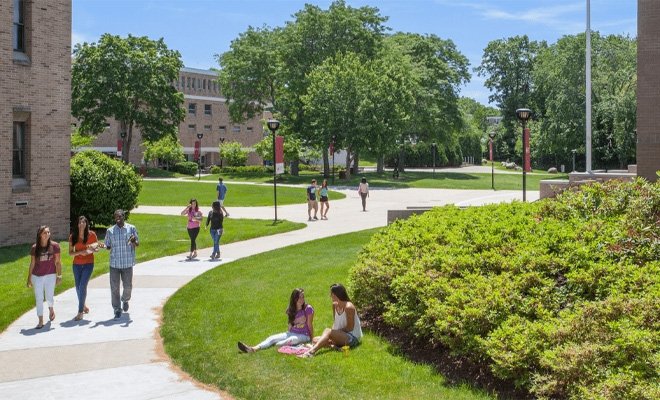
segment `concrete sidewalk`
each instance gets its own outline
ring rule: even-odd
[[[75,290],[71,289],[57,296],[55,302],[56,319],[40,330],[34,330],[37,320],[34,308],[19,318],[0,335],[0,399],[101,399],[112,398],[135,399],[219,399],[223,395],[183,378],[171,365],[160,349],[159,328],[162,306],[176,290],[203,272],[240,258],[302,242],[385,225],[388,209],[400,209],[409,206],[434,206],[454,203],[463,206],[512,201],[521,197],[520,191],[496,191],[421,189],[380,190],[372,189],[367,204],[367,212],[363,212],[357,191],[344,191],[348,198],[330,202],[329,220],[310,221],[305,229],[221,246],[222,261],[209,261],[210,249],[199,250],[199,260],[187,261],[184,254],[161,258],[138,264],[134,269],[133,291],[129,311],[114,321],[110,300],[108,274],[90,281],[87,302],[91,311],[82,321],[73,321],[77,306]],[[274,219],[273,207],[228,208],[231,218]],[[278,207],[278,218],[307,223],[307,211],[305,204]],[[178,215],[182,207],[157,207],[141,206],[132,212]],[[528,199],[538,199],[538,192],[528,192]],[[71,273],[71,266],[64,266],[63,273]],[[186,237],[182,227],[181,237]]]

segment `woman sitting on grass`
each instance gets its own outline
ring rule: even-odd
[[[355,308],[348,295],[344,286],[340,284],[333,284],[330,289],[330,293],[333,303],[334,322],[332,329],[326,328],[320,338],[314,338],[315,344],[311,349],[298,356],[304,358],[314,356],[317,350],[323,347],[327,347],[334,346],[339,347],[348,346],[352,348],[358,345],[362,337],[362,331],[359,317]]]
[[[291,293],[289,306],[286,311],[288,318],[289,331],[273,335],[269,337],[262,342],[255,346],[251,347],[242,342],[238,341],[238,347],[240,351],[247,353],[253,353],[259,350],[265,349],[274,345],[278,347],[289,345],[296,345],[302,343],[309,342],[313,336],[313,321],[314,311],[311,305],[305,303],[304,294],[304,289],[298,288]]]

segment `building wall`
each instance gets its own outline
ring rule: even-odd
[[[638,0],[638,43],[637,66],[638,70],[637,105],[637,167],[638,175],[652,181],[657,179],[656,171],[660,170],[660,0]]]
[[[213,71],[188,68],[183,68],[180,72],[179,79],[174,84],[177,89],[184,94],[184,106],[186,110],[186,117],[179,127],[179,139],[184,148],[184,152],[191,161],[193,159],[194,145],[198,133],[202,133],[201,154],[203,166],[220,165],[218,146],[222,138],[226,142],[240,142],[244,148],[250,148],[264,138],[264,130],[260,118],[254,118],[238,125],[230,121],[226,100],[221,93],[217,81],[217,73]],[[109,153],[116,153],[117,143],[119,139],[119,124],[115,121],[109,121],[110,126],[93,142],[93,148]],[[133,129],[133,135],[132,148],[129,156],[131,163],[140,164],[142,160],[143,149],[140,145],[141,139],[139,129]],[[248,156],[247,165],[260,165],[263,160],[252,151]],[[195,104],[195,114],[189,111],[190,104]],[[210,115],[205,110],[205,106],[210,106]]]
[[[13,30],[14,0],[2,0],[0,4],[0,77],[0,133],[0,202],[0,246],[33,242],[39,225],[50,225],[53,239],[67,239],[69,230],[70,185],[69,181],[70,137],[71,0],[52,0],[47,2],[32,0],[25,1],[25,51],[16,53],[13,49]],[[13,126],[15,121],[24,122],[26,127],[25,154],[25,173],[23,178],[14,178],[12,166],[13,154]]]

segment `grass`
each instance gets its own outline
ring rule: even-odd
[[[166,351],[177,364],[199,381],[225,390],[238,398],[249,399],[417,399],[488,399],[488,395],[467,385],[451,386],[430,366],[416,364],[402,357],[396,349],[379,337],[366,331],[361,345],[350,351],[348,358],[335,351],[321,351],[311,360],[281,354],[272,348],[253,354],[240,354],[235,344],[240,340],[254,345],[271,334],[287,330],[285,310],[291,290],[296,287],[304,288],[307,302],[315,308],[314,329],[317,335],[332,322],[329,288],[333,282],[346,282],[349,268],[353,265],[359,251],[376,230],[370,230],[313,241],[257,255],[220,266],[196,278],[170,298],[164,308],[164,323],[161,329]]]
[[[200,205],[208,207],[216,198],[217,194],[216,189],[217,177],[215,175],[214,184],[210,184],[207,180],[196,182],[156,181],[147,180],[142,182],[142,188],[138,200],[139,204],[154,206],[174,206],[179,205],[183,209],[188,203],[191,198],[196,198]],[[273,186],[259,185],[247,185],[241,184],[233,185],[227,182],[228,191],[224,206],[232,207],[271,206],[273,202]],[[298,188],[279,186],[277,190],[277,205],[302,204],[306,203],[306,193],[304,188]],[[346,195],[332,190],[329,195],[332,200],[343,199]]]
[[[366,177],[371,187],[408,188],[472,189],[491,189],[491,173],[472,173],[442,172],[438,171],[434,174],[430,172],[407,172],[401,173],[398,179],[394,179],[391,172],[380,173],[372,172],[366,172],[351,176],[349,180],[335,178],[335,185],[342,186],[357,187],[362,176]],[[522,173],[513,174],[495,174],[495,190],[522,190]],[[527,174],[527,190],[539,190],[540,180],[551,179],[568,179],[566,174],[535,174]],[[299,176],[283,175],[281,183],[300,184],[310,182],[314,177],[318,181],[323,179],[322,174],[307,172]],[[267,183],[272,181],[272,177],[267,175],[245,175],[223,174],[225,180],[236,180]],[[217,181],[218,176],[214,175],[202,179]],[[279,188],[278,190],[278,204],[279,202]]]
[[[2,309],[0,316],[0,332],[5,330],[8,325],[24,313],[35,306],[33,290],[26,287],[27,273],[30,261],[29,251],[31,245],[19,245],[1,248],[0,256],[0,302]],[[188,252],[190,243],[186,230],[186,217],[132,214],[129,222],[137,227],[140,237],[140,245],[137,252],[137,263],[165,256]],[[225,228],[221,243],[229,243],[303,228],[306,225],[284,221],[274,226],[271,220],[227,219],[224,224]],[[59,293],[74,286],[74,282],[71,270],[72,258],[68,254],[68,241],[60,241],[63,281],[55,290]],[[94,277],[108,272],[109,253],[102,249],[95,257]],[[210,235],[206,232],[200,232],[197,243],[199,248],[213,247]],[[100,241],[103,237],[103,232],[98,232]],[[75,310],[70,310],[71,315],[75,315]]]

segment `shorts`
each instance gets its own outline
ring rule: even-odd
[[[359,339],[357,339],[354,335],[350,333],[346,333],[349,339],[349,342],[346,344],[351,348],[353,348],[359,345],[360,343]]]
[[[328,197],[326,196],[320,196],[320,202],[326,202],[328,201]]]
[[[224,203],[224,200],[220,199],[217,200],[222,208],[223,205]]]

